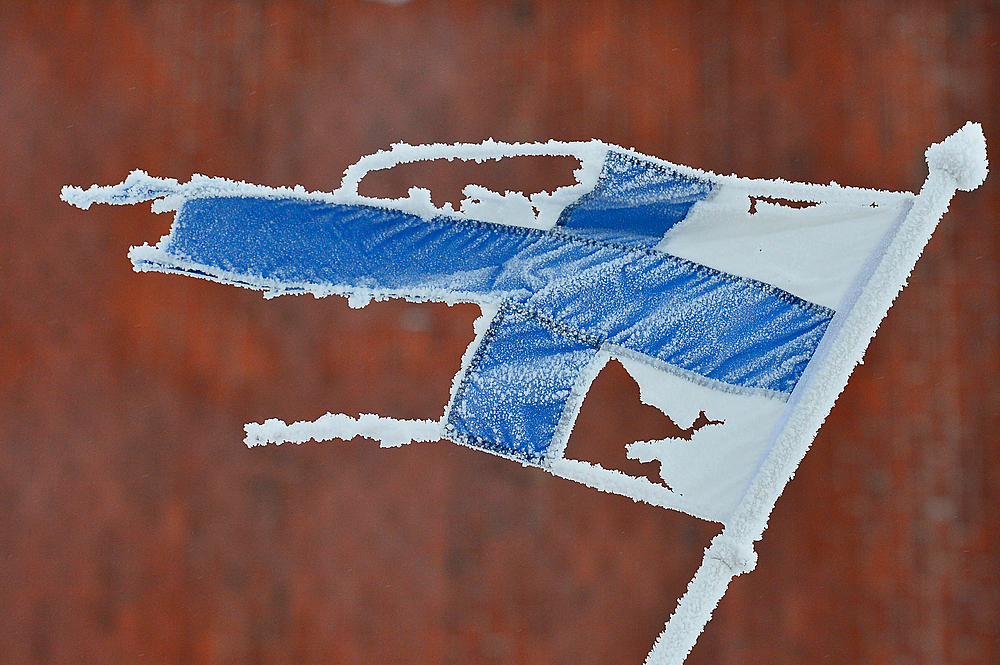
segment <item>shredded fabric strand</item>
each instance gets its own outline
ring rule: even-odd
[[[346,415],[329,413],[314,421],[301,421],[289,424],[276,419],[270,419],[261,424],[251,423],[245,426],[246,435],[245,443],[250,447],[272,443],[279,444],[287,442],[302,443],[312,440],[319,441],[338,439],[347,441],[359,436],[379,442],[382,447],[397,447],[413,442],[437,441],[442,438],[441,422],[422,420],[398,420],[370,414],[362,414],[356,419]]]
[[[443,439],[501,456],[604,491],[724,524],[646,661],[647,665],[679,664],[686,658],[734,575],[752,571],[767,518],[957,190],[975,190],[988,174],[985,142],[980,125],[970,123],[925,153],[930,173],[919,194],[722,176],[674,164],[601,142],[516,144],[394,145],[347,168],[341,187],[332,193],[266,187],[197,175],[184,184],[134,171],[118,186],[64,187],[62,199],[86,210],[94,203],[125,205],[151,200],[154,212],[176,211],[170,232],[155,244],[130,249],[135,270],[183,274],[263,291],[266,297],[303,293],[346,296],[352,308],[388,298],[477,304],[483,309],[440,421],[410,420],[328,413],[313,421],[288,424],[276,419],[245,425],[247,446],[365,437],[388,447]],[[642,402],[656,407],[683,428],[702,422],[689,438],[631,442],[621,454],[658,466],[662,484],[563,455],[584,397],[601,369],[615,357],[639,384]],[[435,206],[427,189],[411,188],[406,198],[362,197],[357,188],[366,174],[405,163],[436,159],[495,160],[528,155],[567,156],[579,159],[575,183],[547,193],[495,192],[471,182],[458,209]]]

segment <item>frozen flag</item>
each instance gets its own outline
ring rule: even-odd
[[[445,439],[508,458],[599,489],[724,524],[646,662],[679,664],[687,655],[733,576],[754,568],[753,543],[761,537],[769,514],[956,191],[975,189],[987,175],[985,143],[980,126],[971,123],[927,152],[930,174],[919,194],[726,177],[680,166],[596,141],[576,143],[392,146],[349,167],[340,188],[330,194],[270,188],[198,176],[185,184],[134,172],[119,186],[63,189],[63,199],[86,209],[92,203],[130,204],[153,199],[154,212],[177,211],[170,233],[153,246],[133,247],[130,255],[136,270],[180,273],[265,291],[266,296],[299,293],[347,295],[353,307],[388,298],[477,303],[483,311],[440,421],[402,421],[371,415],[328,414],[315,421],[289,424],[274,420],[245,427],[248,445],[367,436],[386,446]],[[584,396],[603,366],[612,358],[619,360],[638,383],[642,400],[657,407],[682,428],[691,427],[703,412],[710,421],[691,438],[636,442],[627,446],[628,457],[659,464],[662,484],[563,456]],[[358,194],[358,182],[371,171],[429,159],[499,159],[524,155],[558,155],[578,157],[577,184],[529,196],[468,185],[460,209],[434,207],[428,191],[415,188],[403,199],[374,199]]]

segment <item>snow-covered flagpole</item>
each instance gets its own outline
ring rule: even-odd
[[[905,283],[956,191],[973,191],[986,179],[988,168],[985,139],[980,124],[970,122],[942,142],[929,147],[925,153],[930,172],[912,206],[865,282],[858,285],[861,293],[840,322],[840,334],[828,335],[829,347],[820,349],[789,403],[790,414],[774,444],[726,526],[707,549],[703,561],[646,660],[645,665],[680,665],[687,657],[735,575],[752,570],[757,559],[752,544],[761,538],[775,503],[801,461],[855,366],[859,363],[878,326]]]

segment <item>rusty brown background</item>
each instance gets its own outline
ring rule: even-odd
[[[352,311],[342,298],[285,297],[265,302],[258,293],[187,278],[131,272],[127,247],[157,240],[171,220],[145,206],[77,210],[57,200],[63,184],[117,183],[133,168],[185,180],[195,172],[267,184],[333,190],[346,165],[393,142],[600,139],[715,172],[916,191],[927,174],[922,151],[972,119],[982,122],[993,155],[1000,144],[1000,6],[995,2],[414,2],[398,6],[361,2],[3,2],[0,9],[0,661],[11,663],[641,663],[716,530],[713,525],[608,495],[445,442],[382,450],[365,440],[247,450],[241,441],[245,421],[312,419],[330,411],[438,418],[477,309],[383,302]],[[973,193],[960,193],[770,520],[756,572],[736,579],[688,661],[692,663],[934,664],[999,662],[1000,614],[998,304],[998,176]],[[626,441],[654,435],[666,425],[614,366],[599,378],[570,446],[611,460]],[[534,163],[492,175],[522,187],[559,181],[564,166]],[[442,187],[456,187],[468,174],[448,169],[431,175]],[[368,186],[397,188],[396,175]]]

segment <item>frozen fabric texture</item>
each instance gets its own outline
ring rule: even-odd
[[[205,193],[181,204],[170,236],[153,252],[134,252],[137,268],[181,272],[282,292],[347,293],[364,303],[369,298],[400,297],[503,304],[456,387],[443,432],[447,438],[535,465],[552,458],[560,422],[574,392],[586,391],[581,371],[603,346],[655,360],[663,367],[726,392],[788,399],[835,312],[761,281],[735,275],[651,248],[699,202],[725,186],[610,148],[595,187],[563,211],[555,228],[547,230],[438,215],[424,216],[386,207],[290,197]],[[733,488],[723,500],[703,501],[711,493],[687,492],[704,506],[696,515],[719,520],[732,508],[747,478],[740,474],[725,480]],[[163,190],[144,183],[132,189],[143,196],[161,194]],[[764,439],[749,449],[760,453]]]
[[[346,295],[353,307],[389,297],[479,304],[483,312],[440,421],[399,421],[368,414],[355,418],[338,413],[289,425],[274,419],[246,426],[248,445],[365,436],[388,446],[443,438],[498,454],[587,485],[725,524],[646,661],[651,665],[683,662],[733,576],[754,568],[753,542],[760,538],[771,510],[958,188],[973,189],[987,176],[985,141],[980,127],[971,123],[926,153],[931,172],[919,195],[713,175],[601,143],[403,145],[366,157],[347,170],[341,188],[330,194],[270,188],[196,176],[186,185],[133,172],[120,186],[64,189],[63,198],[85,209],[95,202],[126,204],[153,199],[153,211],[178,211],[170,232],[155,246],[134,247],[130,254],[137,271],[175,272],[263,290],[269,296],[298,293]],[[659,464],[660,484],[564,456],[567,440],[590,384],[610,358],[618,358],[639,384],[641,398],[687,428],[703,413],[709,421],[688,439],[631,442],[622,453],[642,462]],[[415,188],[401,199],[373,199],[358,194],[358,184],[368,171],[426,159],[498,159],[519,155],[570,155],[581,159],[576,183],[549,193],[494,192],[471,183],[458,211],[433,206],[429,191]]]
[[[293,293],[342,294],[356,307],[386,297],[478,303],[485,311],[436,431],[443,437],[634,498],[724,523],[737,507],[769,447],[790,400],[844,302],[862,270],[911,205],[911,196],[865,190],[719,177],[600,143],[509,145],[489,141],[479,146],[399,146],[367,157],[347,170],[342,188],[330,194],[274,189],[199,177],[184,185],[135,173],[117,187],[67,191],[68,198],[85,207],[92,202],[125,203],[154,199],[154,210],[177,210],[172,230],[155,246],[134,247],[130,254],[137,270],[176,272],[264,290],[270,296]],[[691,440],[636,442],[621,453],[660,466],[661,484],[564,459],[565,445],[586,391],[604,362],[613,357],[622,361],[642,387],[642,398],[679,423],[688,422],[695,401],[714,423]],[[468,159],[501,158],[520,154],[561,154],[579,157],[578,182],[550,193],[495,192],[471,183],[459,211],[432,206],[430,192],[413,188],[404,199],[373,199],[358,195],[358,184],[367,171],[434,157]],[[361,423],[352,419],[317,422],[312,437],[364,435],[394,446],[408,426],[399,425],[387,439]],[[247,444],[301,440],[310,433],[307,422],[289,426],[272,419],[262,426],[248,426]],[[770,202],[777,196],[809,201],[811,206],[797,209]],[[427,440],[429,430],[411,424],[414,440]]]
[[[546,320],[567,326],[596,346],[606,342],[619,345],[737,387],[757,388],[783,393],[791,392],[833,312],[760,282],[729,275],[667,254],[558,233],[445,218],[426,219],[375,207],[247,197],[214,197],[191,200],[180,211],[169,242],[155,258],[138,257],[138,267],[232,277],[228,280],[312,292],[348,290],[383,297],[515,302]]]
[[[718,195],[698,203],[681,223],[670,229],[657,247],[664,252],[712,267],[724,272],[740,275],[771,284],[803,299],[833,309],[840,309],[853,283],[875,248],[899,217],[899,208],[891,205],[872,206],[827,202],[798,207],[757,199],[751,214],[751,197],[748,192],[724,187]]]
[[[714,187],[709,180],[682,175],[664,166],[612,149],[607,155],[600,179],[595,188],[563,211],[558,223],[569,232],[585,237],[621,242],[638,247],[654,247],[669,229],[685,218],[692,206],[707,197]]]
[[[479,346],[452,400],[445,428],[445,437],[530,462],[537,463],[544,457],[555,436],[561,416],[582,372],[597,353],[599,345],[583,341],[579,335],[564,334],[531,313],[508,305],[501,308]]]

